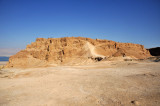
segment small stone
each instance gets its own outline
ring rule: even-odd
[[[139,104],[139,102],[135,100],[133,101],[131,101],[131,103],[138,106]]]

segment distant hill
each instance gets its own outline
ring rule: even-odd
[[[154,56],[160,56],[160,47],[154,47],[156,48],[152,48],[148,49],[151,55]]]
[[[8,61],[9,59],[9,57],[4,56],[0,56],[0,61]]]

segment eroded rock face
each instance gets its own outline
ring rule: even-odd
[[[15,55],[11,56],[8,63],[5,67],[33,67],[46,66],[50,64],[66,64],[72,62],[80,62],[83,60],[93,59],[100,58],[116,57],[120,56],[125,57],[123,56],[128,56],[139,59],[143,59],[149,57],[150,55],[149,51],[145,49],[143,45],[128,43],[120,43],[112,41],[106,40],[95,39],[79,37],[67,37],[63,38],[47,38],[49,39],[41,38],[37,38],[36,41],[27,46],[25,50],[22,50]]]

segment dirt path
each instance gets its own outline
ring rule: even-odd
[[[91,56],[96,57],[100,57],[104,58],[106,56],[101,55],[96,53],[95,48],[95,46],[91,44],[88,42],[87,42],[85,46],[85,49],[89,51],[88,54],[89,52]]]

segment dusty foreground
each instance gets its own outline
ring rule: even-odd
[[[0,71],[0,106],[60,106],[120,106],[130,106],[134,105],[147,106],[160,106],[160,62],[139,62],[135,61],[127,62],[109,62],[101,62],[95,63],[91,65],[75,66],[62,66],[42,68],[22,69],[4,69]]]

